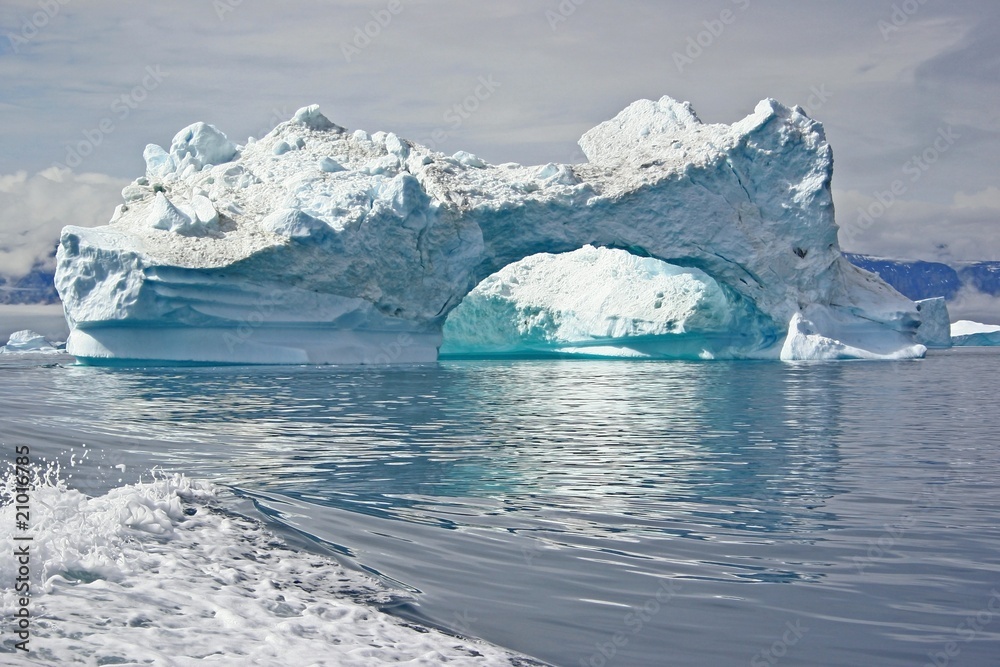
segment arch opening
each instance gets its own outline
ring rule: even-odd
[[[777,335],[754,305],[740,293],[696,266],[663,261],[636,247],[596,247],[589,245],[569,252],[535,254],[508,265],[480,282],[449,315],[444,324],[440,358],[540,358],[561,357],[701,360],[750,357],[773,344]]]

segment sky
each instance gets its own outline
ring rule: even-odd
[[[804,108],[824,124],[835,155],[834,193],[842,246],[847,250],[899,258],[937,260],[1000,260],[1000,192],[996,156],[1000,151],[1000,4],[993,0],[521,0],[162,0],[151,4],[101,0],[3,0],[0,15],[0,275],[18,275],[51,253],[63,224],[94,226],[108,221],[125,184],[144,173],[142,150],[148,142],[168,146],[175,132],[195,121],[211,122],[239,143],[264,134],[303,106],[317,102],[328,117],[349,129],[385,130],[449,153],[466,149],[488,161],[533,164],[584,161],[576,141],[588,129],[612,117],[636,99],[669,96],[691,102],[704,121],[731,123],[749,114],[759,100],[769,97]]]

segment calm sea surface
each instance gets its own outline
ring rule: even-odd
[[[996,385],[1000,372],[1000,351],[957,349],[914,362],[813,363],[576,361],[466,361],[377,370],[333,367],[102,369],[17,359],[0,361],[0,418],[4,451],[19,443],[64,464],[72,485],[94,495],[148,476],[154,466],[229,486],[250,500],[272,528],[303,548],[319,550],[415,594],[416,604],[397,607],[396,613],[515,649],[556,665],[662,665],[983,666],[1000,664],[1000,425]]]

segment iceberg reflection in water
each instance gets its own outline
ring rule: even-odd
[[[790,664],[914,664],[955,638],[957,624],[989,603],[1000,518],[995,478],[1000,466],[993,435],[1000,426],[978,376],[1000,367],[1000,356],[962,350],[932,355],[924,361],[880,364],[782,364],[766,362],[484,361],[390,368],[211,368],[177,369],[23,368],[8,372],[4,409],[9,438],[68,455],[86,441],[93,454],[73,469],[74,481],[92,494],[131,481],[155,464],[232,487],[292,543],[330,554],[413,594],[395,613],[491,641],[560,665],[596,664],[661,665],[746,664],[781,639],[789,624],[804,631],[787,650]],[[963,659],[983,665],[998,637],[986,627],[978,641],[961,645]],[[95,465],[125,467],[111,479]]]

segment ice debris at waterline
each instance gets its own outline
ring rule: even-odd
[[[954,346],[983,347],[1000,346],[1000,326],[987,324],[966,320],[959,320],[951,325],[951,341]]]
[[[927,349],[915,340],[920,317],[915,305],[873,274],[856,268],[840,255],[831,192],[833,157],[822,126],[802,111],[768,99],[735,125],[703,124],[689,105],[666,97],[658,101],[641,100],[585,134],[580,143],[589,161],[579,165],[492,165],[464,151],[449,157],[389,133],[348,132],[324,117],[316,106],[304,108],[264,137],[238,147],[212,126],[200,122],[179,132],[168,149],[150,145],[145,152],[148,173],[123,190],[124,201],[106,227],[63,229],[55,279],[71,330],[67,350],[85,362],[150,359],[183,362],[282,363],[399,363],[435,361],[447,316],[477,284],[510,264],[537,253],[566,253],[587,245],[618,248],[703,272],[715,281],[738,318],[739,343],[725,352],[734,357],[809,359],[921,357]]]
[[[376,607],[399,596],[370,579],[347,571],[328,558],[291,549],[257,523],[226,508],[226,492],[199,481],[176,476],[115,488],[105,495],[92,498],[70,488],[50,469],[31,484],[30,607],[29,653],[16,650],[16,632],[7,632],[0,648],[0,664],[9,664],[2,654],[18,653],[16,664],[69,665],[151,664],[297,665],[360,666],[395,663],[418,665],[527,665],[536,663],[483,642],[455,637],[381,613]],[[14,557],[0,559],[3,615],[13,619],[19,604],[15,586],[18,564]],[[0,483],[0,519],[7,527],[15,525],[16,476],[8,473]],[[12,554],[25,543],[15,541],[12,531],[5,531],[0,540],[4,554]]]
[[[7,343],[5,346],[0,347],[0,354],[58,354],[62,352],[56,345],[49,341],[42,335],[30,330],[22,330],[11,334]]]

